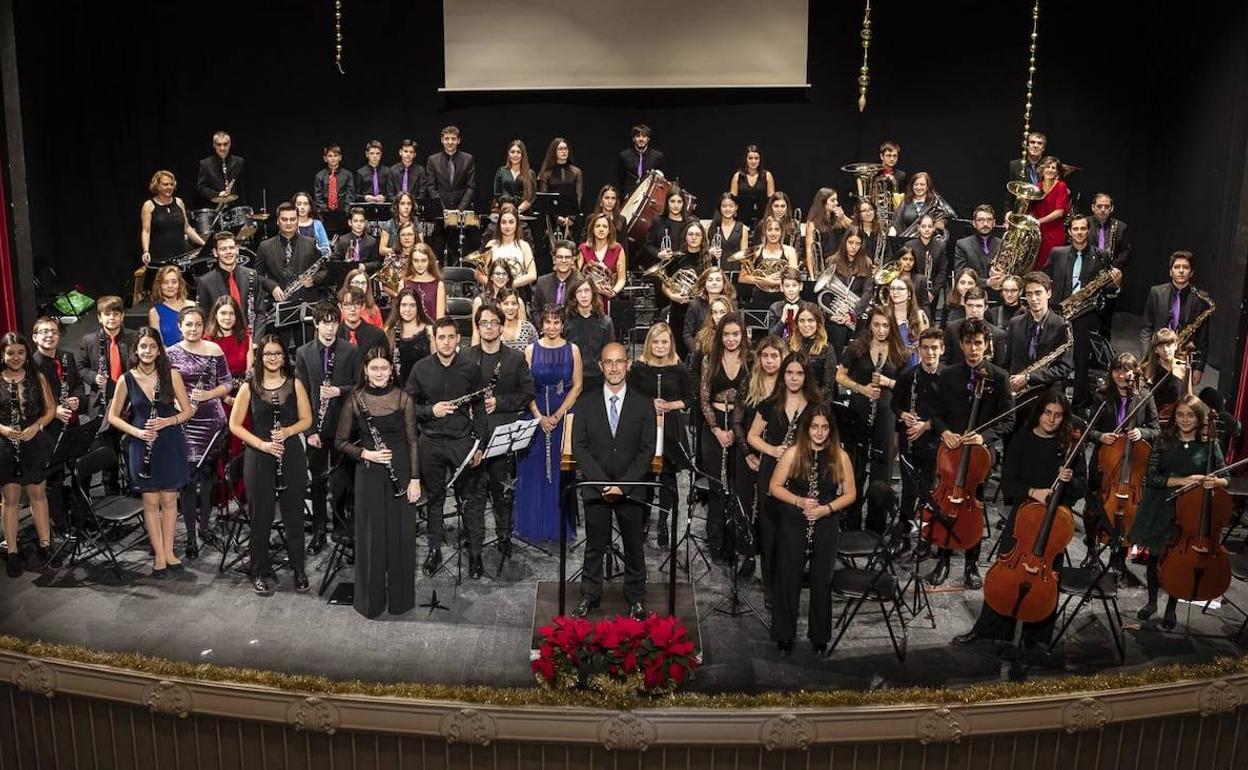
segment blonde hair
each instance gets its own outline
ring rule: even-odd
[[[657,322],[651,325],[645,337],[642,353],[640,357],[641,362],[651,366],[666,366],[678,363],[679,359],[675,351],[675,337],[671,327],[665,322]],[[670,345],[668,355],[662,360],[656,358],[651,355],[651,345],[654,338],[663,333],[668,334]]]
[[[185,301],[188,297],[188,286],[178,266],[170,264],[160,267],[155,273],[150,294],[150,301],[155,305],[163,302],[164,298],[161,292],[161,285],[165,277],[171,273],[176,274],[179,279],[179,287],[174,299]]]
[[[172,180],[176,188],[177,182],[176,177],[171,171],[160,169],[153,174],[149,182],[148,189],[150,193],[154,195],[158,192],[160,182],[163,177],[167,177]]]

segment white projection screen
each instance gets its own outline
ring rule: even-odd
[[[602,0],[443,0],[445,41],[445,91],[779,87],[807,86],[807,0]]]

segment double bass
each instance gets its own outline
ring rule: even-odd
[[[1113,533],[1113,539],[1121,543],[1133,524],[1142,494],[1144,479],[1151,450],[1149,442],[1142,440],[1132,440],[1129,435],[1137,425],[1136,414],[1146,400],[1139,398],[1139,378],[1133,378],[1131,392],[1135,401],[1126,417],[1114,430],[1120,438],[1112,444],[1099,446],[1097,453],[1098,467],[1101,480],[1101,504],[1106,520],[1113,528],[1100,534],[1100,542],[1109,542]]]
[[[950,449],[942,442],[937,451],[937,482],[932,494],[931,504],[925,507],[922,514],[922,536],[931,543],[945,549],[964,551],[977,545],[982,540],[984,525],[984,505],[976,493],[991,471],[992,457],[988,448],[982,445],[964,443],[956,449]],[[979,369],[975,387],[968,424],[972,426],[976,424],[988,374]]]
[[[1158,562],[1158,580],[1169,596],[1192,601],[1209,601],[1222,596],[1230,585],[1232,577],[1227,550],[1221,541],[1220,534],[1229,524],[1233,502],[1227,490],[1220,486],[1206,488],[1202,485],[1191,485],[1181,489],[1169,498],[1174,500],[1174,516],[1178,533],[1162,554]],[[1219,475],[1229,470],[1231,465],[1215,473],[1213,464],[1217,438],[1216,422],[1212,415],[1206,429],[1207,452],[1205,476]]]
[[[998,558],[989,569],[984,579],[983,595],[985,603],[999,614],[1026,623],[1037,623],[1051,616],[1057,608],[1060,577],[1053,568],[1056,557],[1063,552],[1076,532],[1074,512],[1061,502],[1067,482],[1060,479],[1061,472],[1070,467],[1086,436],[1086,432],[1080,435],[1072,434],[1072,444],[1045,504],[1033,499],[1020,505],[1015,513],[1014,526],[1015,543],[1012,549]]]

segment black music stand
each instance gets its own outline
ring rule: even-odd
[[[491,458],[512,456],[531,445],[540,423],[535,419],[520,419],[512,422],[496,426],[490,436],[483,452],[482,463]],[[513,532],[510,536],[511,540],[517,542],[524,547],[539,551],[548,556],[550,552],[531,542],[517,536]],[[501,575],[507,556],[503,555],[500,559],[497,575]],[[496,531],[494,540],[485,542],[484,547],[497,542],[502,535]]]
[[[417,213],[417,218],[426,222],[438,222],[442,221],[445,209],[444,205],[439,197],[435,196],[427,196],[417,199],[415,202]]]

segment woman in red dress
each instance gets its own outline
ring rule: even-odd
[[[1041,232],[1041,243],[1033,270],[1045,270],[1051,249],[1066,243],[1065,216],[1070,204],[1070,195],[1068,187],[1060,178],[1061,163],[1055,156],[1046,156],[1039,164],[1041,179],[1040,185],[1046,196],[1032,203],[1029,213],[1039,221]]]
[[[615,279],[609,283],[591,282],[601,297],[604,314],[610,314],[610,302],[624,287],[627,277],[627,258],[622,246],[618,241],[612,217],[605,213],[599,213],[591,216],[587,226],[588,232],[588,241],[579,245],[578,268],[583,273],[587,264],[599,263],[605,266],[607,273]]]

